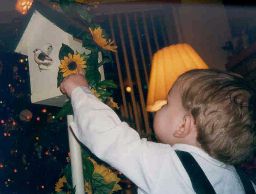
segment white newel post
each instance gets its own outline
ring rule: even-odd
[[[84,194],[84,187],[83,172],[82,163],[81,148],[79,143],[72,132],[70,126],[70,124],[73,120],[73,115],[67,115],[68,136],[69,142],[70,153],[71,163],[72,177],[73,187],[77,188],[76,189],[76,194]]]

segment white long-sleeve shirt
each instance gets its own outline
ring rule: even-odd
[[[184,144],[178,144],[171,146],[167,144],[155,143],[140,138],[138,133],[127,125],[127,123],[121,121],[113,110],[93,96],[87,88],[78,87],[71,93],[71,100],[74,112],[74,120],[71,124],[73,131],[77,138],[93,152],[97,156],[121,172],[137,185],[139,194],[167,194],[171,193],[176,194],[186,194],[195,193],[188,175],[175,152],[175,150],[182,150],[191,153],[203,170],[217,193],[220,194],[240,194],[244,193],[243,187],[239,178],[233,166],[225,164],[211,157],[204,151],[196,147]]]

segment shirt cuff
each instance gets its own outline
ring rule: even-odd
[[[74,109],[76,109],[82,105],[82,104],[86,103],[86,105],[88,109],[93,107],[95,108],[99,107],[96,105],[95,107],[95,102],[99,102],[99,99],[95,96],[92,93],[88,87],[78,87],[74,89],[71,94],[71,103]],[[101,104],[98,106],[102,106]]]
[[[88,95],[92,95],[93,97],[93,95],[90,91],[88,87],[79,87],[75,88],[72,92],[70,98],[71,96],[71,103],[74,109],[75,108],[76,108],[80,106],[80,105],[84,100],[85,99],[89,98],[88,97]]]
[[[81,92],[81,90],[88,94],[91,94],[91,92],[89,88],[87,87],[77,86],[79,87],[77,87],[74,89],[73,90],[71,93],[71,99],[75,97],[74,96],[78,95],[76,94],[79,93],[80,90]]]

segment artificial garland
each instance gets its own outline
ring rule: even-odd
[[[104,164],[100,164],[93,159],[91,154],[87,151],[83,149],[82,152],[83,167],[84,183],[84,189],[85,193],[90,194],[111,194],[116,191],[121,190],[121,188],[119,184],[120,179],[115,171],[108,167]],[[65,168],[62,173],[61,176],[55,185],[55,194],[75,194],[75,188],[72,187],[71,167],[69,163]]]
[[[60,65],[57,80],[57,86],[59,87],[63,79],[68,75],[83,71],[91,89],[92,93],[102,101],[106,103],[113,108],[118,108],[117,104],[113,101],[112,94],[109,89],[116,88],[116,84],[111,80],[101,80],[101,76],[99,71],[99,67],[103,65],[112,61],[110,56],[109,51],[116,52],[117,47],[114,42],[107,38],[107,36],[103,29],[99,26],[92,25],[95,27],[89,27],[90,34],[85,33],[83,36],[83,45],[88,51],[89,49],[89,54],[76,52],[71,48],[63,43],[59,53]],[[73,114],[72,107],[70,101],[66,102],[57,116],[58,117],[62,117],[69,114]],[[102,61],[98,61],[100,54],[102,57]]]
[[[84,17],[89,24],[88,31],[82,35],[83,47],[89,52],[79,53],[67,45],[63,44],[59,52],[59,58],[60,62],[57,80],[57,87],[59,87],[64,78],[72,74],[75,74],[79,72],[84,72],[85,77],[88,81],[91,92],[103,102],[107,104],[112,108],[118,108],[117,103],[113,101],[111,90],[117,87],[112,80],[101,80],[101,76],[99,71],[99,67],[112,61],[110,52],[116,52],[117,46],[108,37],[103,29],[98,25],[92,23],[91,17]],[[98,164],[101,162],[96,162],[97,159],[92,159],[95,157],[88,150],[84,149],[82,150],[83,172],[85,183],[85,192],[89,194],[110,194],[121,189],[118,183],[120,180],[118,177],[116,172],[104,164]],[[71,194],[75,193],[75,188],[72,187],[71,172],[71,167],[69,163],[61,174],[60,178],[55,185],[55,193],[60,194]],[[62,117],[73,113],[71,102],[69,100],[64,105],[56,117]],[[68,3],[81,2],[73,0],[69,0],[65,1],[58,1],[62,4]],[[90,16],[87,12],[85,15]]]

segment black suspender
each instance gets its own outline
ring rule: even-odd
[[[181,151],[177,151],[176,149],[176,152],[183,165],[189,176],[194,190],[197,194],[216,194],[211,184],[205,174],[201,168],[195,160],[192,155],[191,155],[187,152]]]
[[[244,187],[244,189],[246,194],[255,194],[255,191],[253,187],[252,183],[248,177],[241,168],[240,168],[236,166],[235,167],[237,172]]]
[[[176,152],[178,156],[189,176],[194,190],[197,194],[217,194],[203,171],[192,155],[187,152],[176,150]],[[242,184],[243,182],[244,189],[246,194],[255,194],[255,192],[253,186],[251,182],[242,171],[241,169],[237,168],[236,167],[237,172],[240,177]]]

